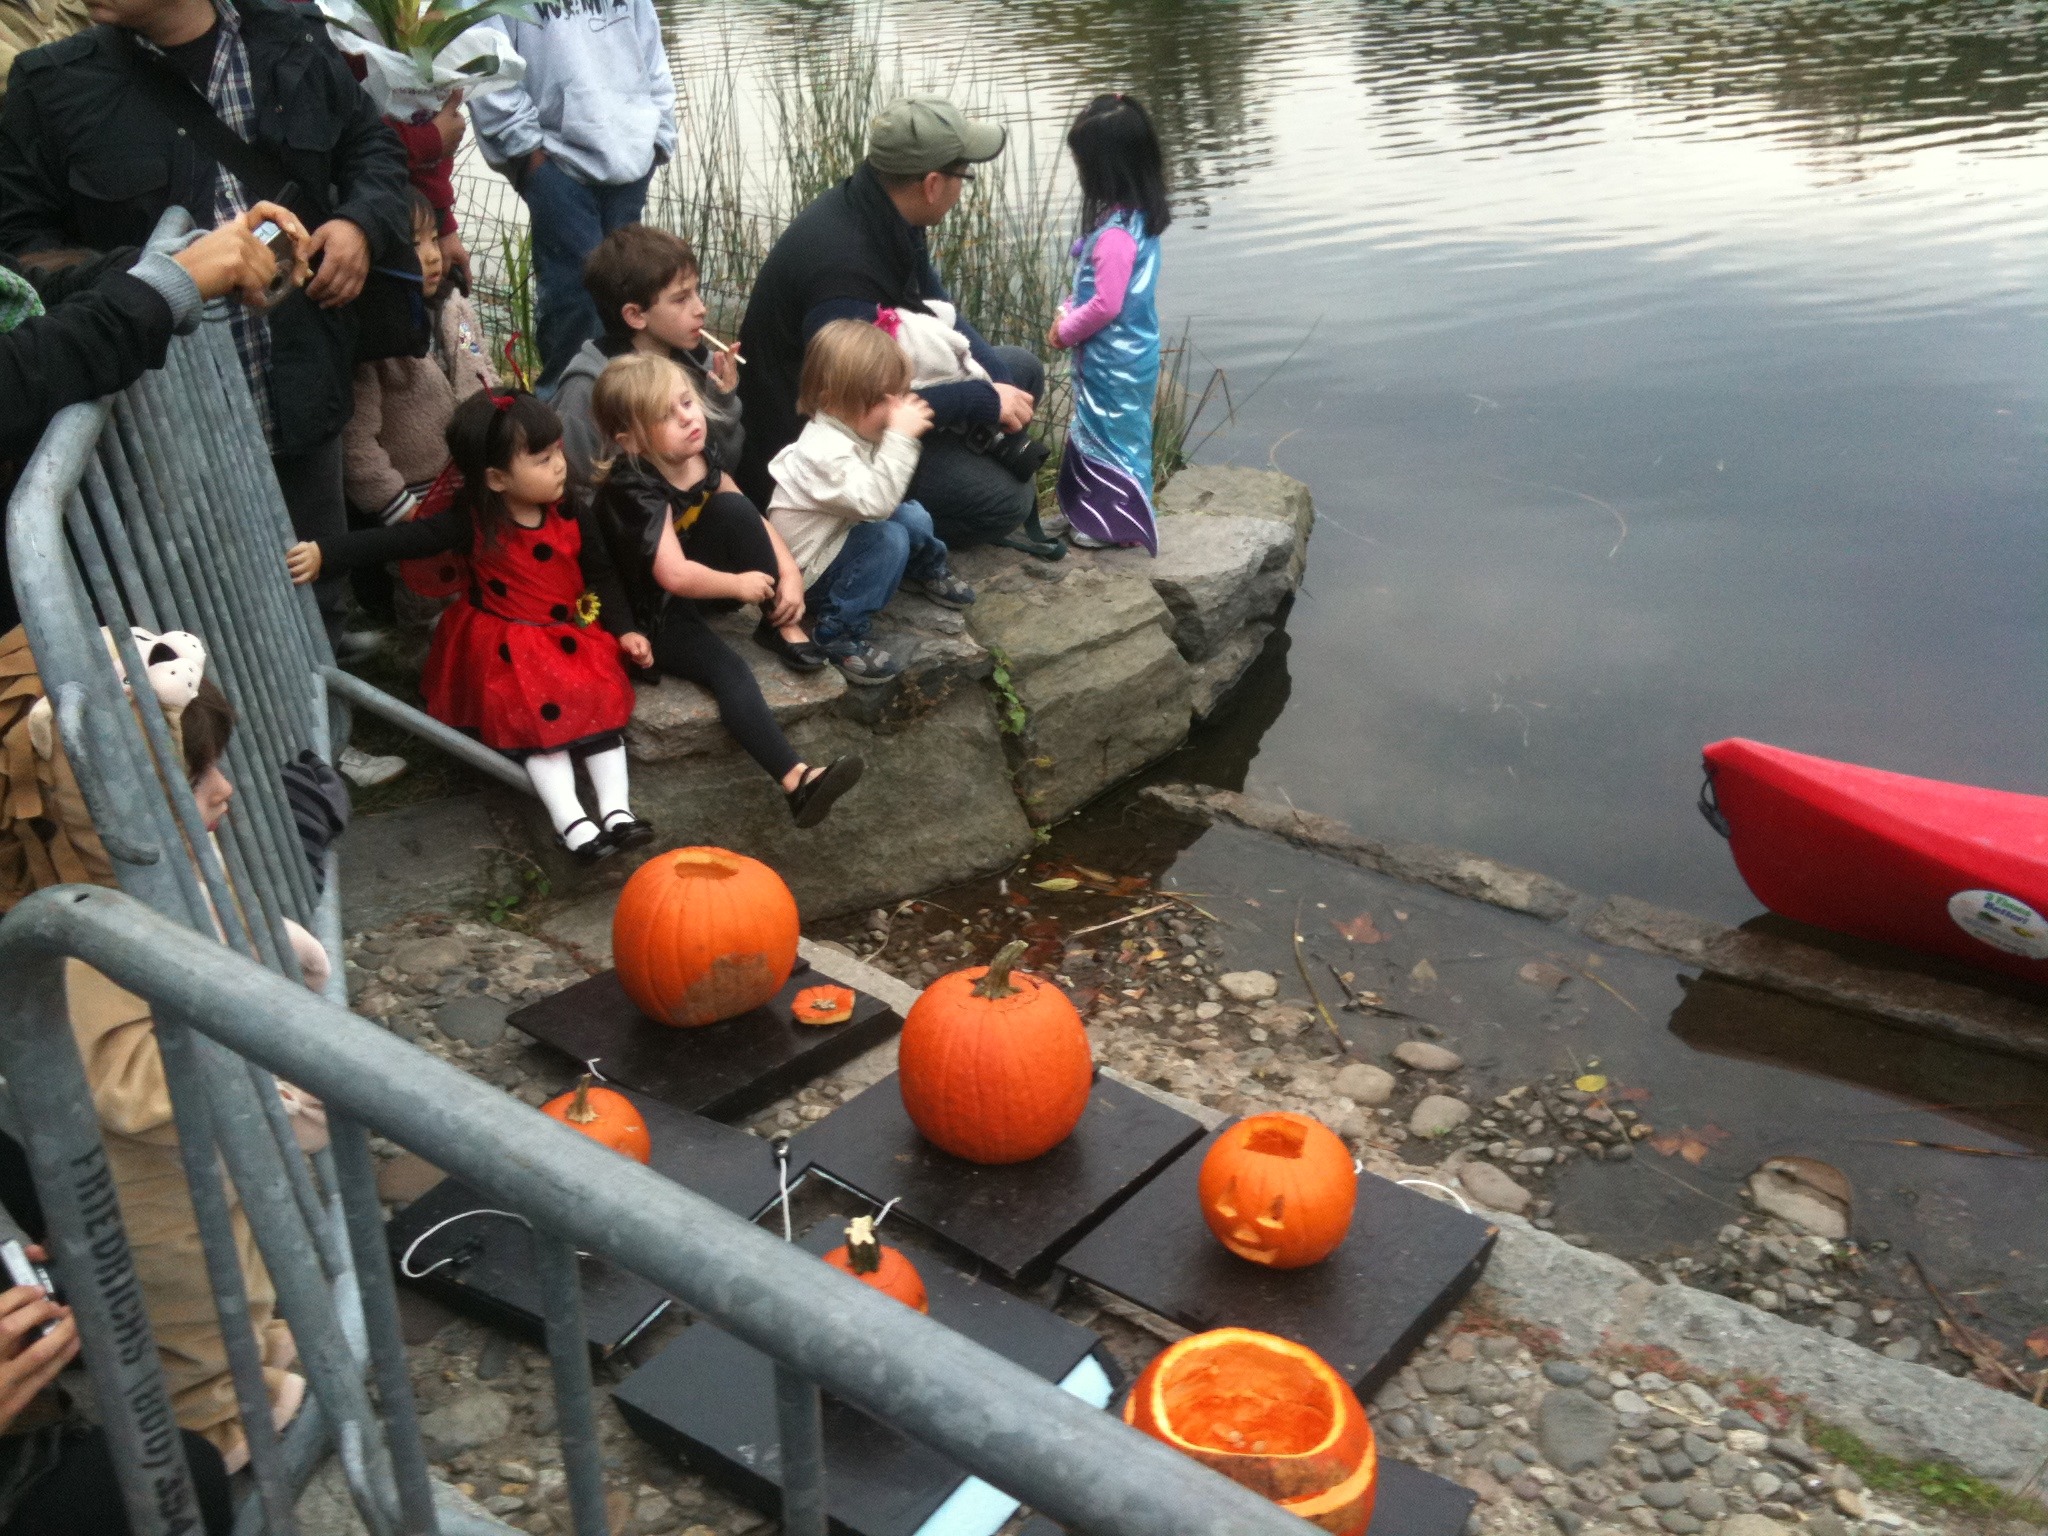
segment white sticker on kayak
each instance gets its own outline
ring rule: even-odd
[[[1958,892],[1948,900],[1948,911],[1954,922],[1972,937],[2001,951],[2034,959],[2048,959],[2048,920],[2027,904],[1997,891],[1973,889]]]

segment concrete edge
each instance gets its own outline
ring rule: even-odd
[[[1363,836],[1338,820],[1231,792],[1162,784],[1145,789],[1142,796],[1176,816],[1207,823],[1220,820],[1384,873],[1564,926],[1590,940],[1678,959],[1711,974],[1882,1021],[1895,1027],[2013,1056],[2048,1062],[2048,1014],[2019,999],[1956,981],[1864,964],[1794,940],[1742,930],[1626,896],[1591,898],[1547,876],[1472,854],[1425,844],[1385,843]]]

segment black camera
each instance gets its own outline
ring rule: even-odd
[[[995,462],[1020,481],[1031,482],[1050,454],[1048,446],[1024,432],[1005,434],[997,426],[979,423],[965,429],[964,440],[970,450]]]

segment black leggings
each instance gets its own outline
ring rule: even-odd
[[[672,596],[664,607],[657,634],[651,639],[655,662],[663,672],[703,686],[715,696],[721,720],[747,753],[779,783],[801,760],[769,709],[750,667],[706,624],[704,612],[730,612],[739,605],[728,600],[702,603]],[[712,496],[681,542],[688,559],[727,573],[762,572],[774,577],[780,572],[764,518],[744,496],[729,492]]]
[[[28,1488],[1,1529],[0,1536],[125,1536],[131,1529],[103,1431],[94,1430],[67,1436],[60,1462]],[[229,1536],[233,1523],[229,1480],[220,1453],[198,1434],[180,1430],[206,1536]]]

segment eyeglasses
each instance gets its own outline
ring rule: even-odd
[[[959,181],[968,182],[976,180],[976,173],[970,169],[947,169],[939,173]]]

